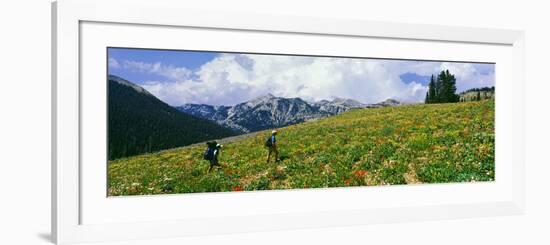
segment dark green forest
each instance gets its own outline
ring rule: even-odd
[[[477,92],[493,92],[495,91],[495,87],[493,85],[492,87],[488,87],[474,88],[469,89],[461,93]]]
[[[206,120],[182,113],[157,98],[142,88],[123,79],[115,76],[109,76],[108,83],[108,156],[109,160],[183,146],[214,139],[237,135],[233,131]]]

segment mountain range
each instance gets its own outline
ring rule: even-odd
[[[339,114],[353,109],[368,108],[373,108],[400,105],[398,101],[391,99],[375,104],[364,104],[352,99],[336,98],[332,100],[323,100],[316,102],[308,102],[300,98],[291,98],[277,97],[271,94],[269,94],[232,106],[215,106],[203,104],[186,104],[176,107],[179,111],[201,118],[215,122],[220,125],[244,133],[280,127]]]
[[[351,99],[336,98],[332,100],[323,100],[315,102],[308,102],[300,98],[287,98],[279,97],[269,94],[232,106],[216,106],[201,104],[187,104],[176,107],[172,107],[159,99],[140,86],[117,76],[108,75],[108,159],[110,160],[198,143],[266,129],[277,128],[339,114],[353,109],[382,107],[400,105],[398,101],[390,99],[383,102],[374,104],[364,104]]]
[[[237,134],[237,132],[205,119],[182,113],[164,102],[160,100],[143,88],[120,77],[109,75],[108,80],[108,156],[109,160],[183,146],[204,141],[232,136]]]

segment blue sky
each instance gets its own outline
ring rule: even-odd
[[[345,98],[354,99],[364,103],[375,103],[391,98],[406,102],[423,102],[430,76],[446,69],[456,76],[458,92],[475,87],[494,86],[494,64],[443,62],[323,57],[271,55],[227,53],[141,49],[108,48],[108,72],[126,79],[143,87],[163,101],[174,106],[190,103],[217,105],[234,105],[268,93],[283,97],[298,97],[311,101],[317,101],[322,99]]]
[[[428,85],[428,84],[430,80],[431,76],[427,75],[421,75],[411,72],[408,72],[404,73],[399,76],[402,81],[406,83],[410,83],[415,81],[418,82],[423,85]]]
[[[118,61],[132,61],[152,64],[159,63],[170,66],[177,67],[184,67],[192,70],[196,70],[209,61],[215,58],[219,54],[212,52],[194,52],[186,51],[188,52],[165,50],[141,49],[113,48],[108,48],[108,57]],[[138,82],[152,80],[162,80],[163,76],[153,73],[136,72],[136,70],[128,69],[109,69],[109,74],[120,76],[128,80]]]

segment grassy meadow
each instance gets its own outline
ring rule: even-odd
[[[494,181],[494,99],[472,102],[441,104],[422,104],[370,109],[357,109],[335,116],[281,128],[277,137],[281,161],[266,163],[267,153],[264,142],[271,132],[267,131],[225,143],[219,158],[222,167],[207,173],[209,162],[203,159],[204,145],[198,145],[114,160],[108,163],[108,196],[180,193],[240,191],[306,188],[387,185],[484,181]]]

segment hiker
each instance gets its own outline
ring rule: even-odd
[[[215,141],[211,141],[206,143],[207,144],[207,148],[204,154],[204,158],[205,160],[209,160],[210,164],[209,168],[207,172],[210,173],[211,169],[217,166],[217,167],[221,167],[221,166],[218,161],[218,156],[223,145],[219,144]]]
[[[279,161],[278,156],[278,147],[276,138],[277,132],[276,130],[273,130],[271,136],[266,140],[265,145],[268,149],[268,154],[267,163],[269,163],[272,153],[273,153],[275,158],[275,162],[277,162]]]

